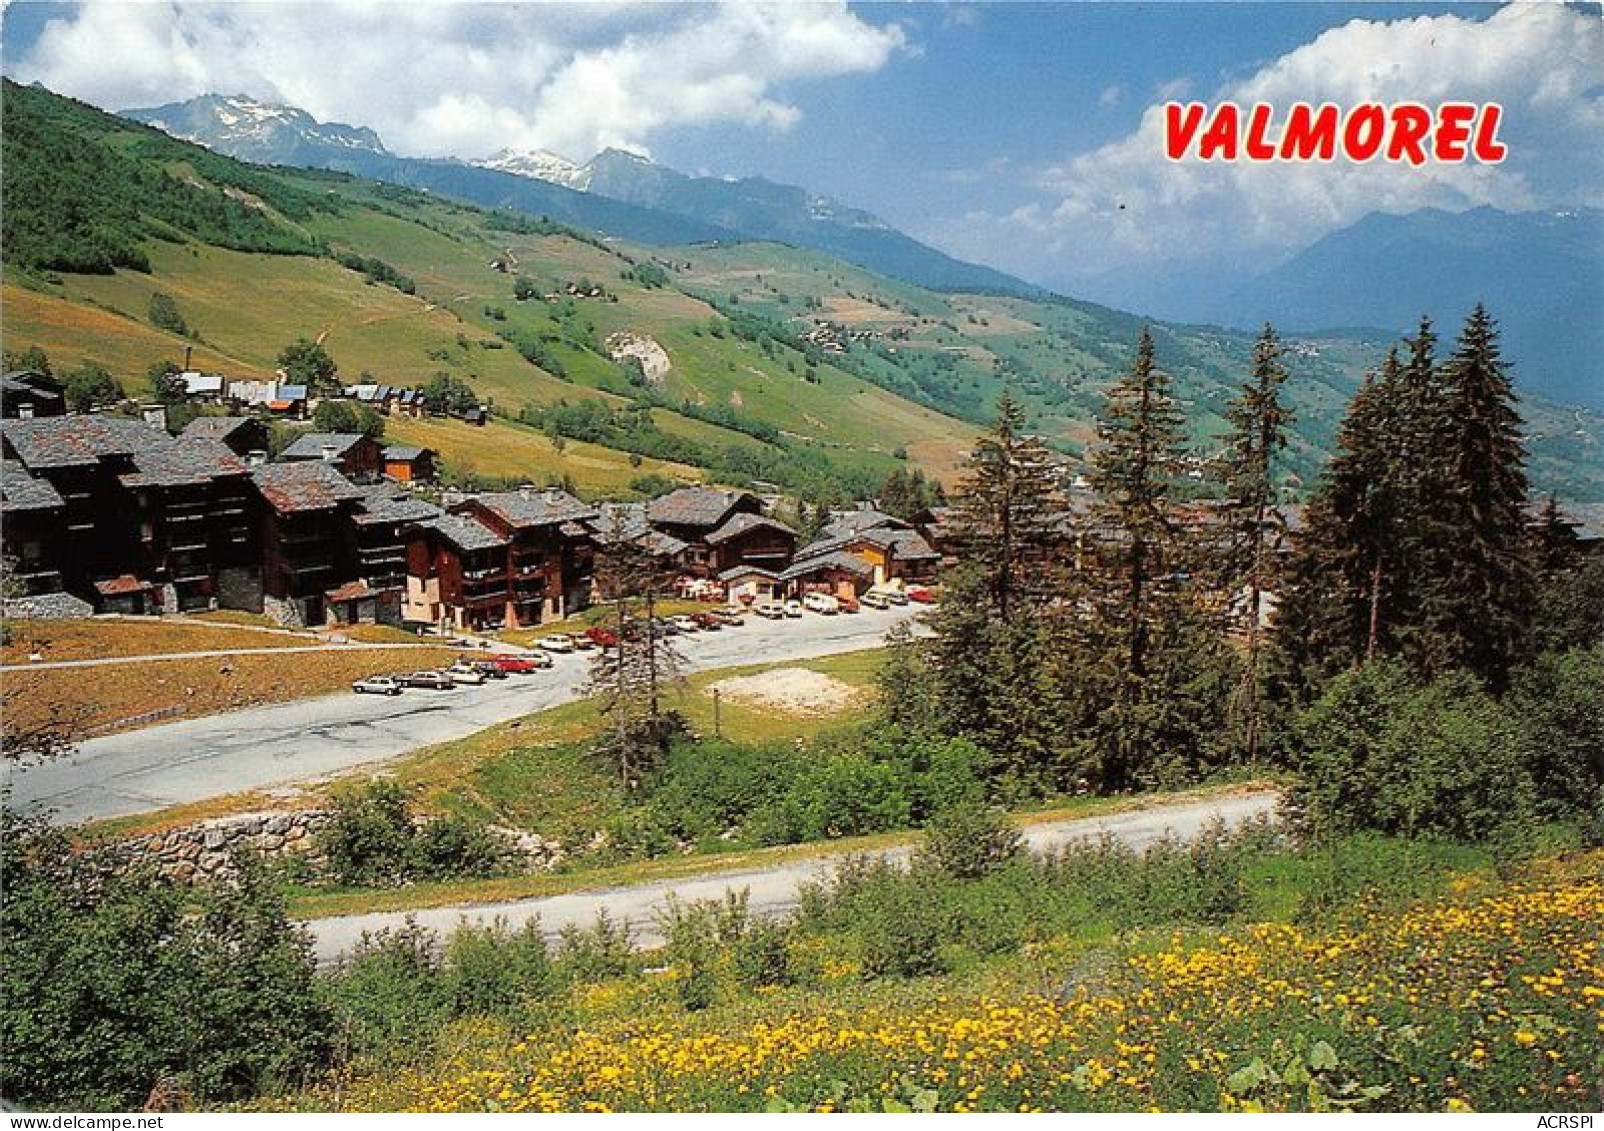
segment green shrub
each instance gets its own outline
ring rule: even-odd
[[[1384,661],[1338,677],[1316,702],[1293,718],[1290,739],[1294,760],[1303,775],[1294,796],[1316,833],[1338,833],[1367,829],[1409,836],[1436,835],[1472,841],[1486,837],[1507,821],[1521,819],[1533,809],[1533,791],[1516,730],[1500,707],[1466,675],[1449,675],[1420,686],[1400,665]]]
[[[927,826],[925,840],[916,858],[916,864],[956,879],[976,879],[998,870],[1019,858],[1023,850],[1023,838],[999,811],[979,806],[960,805],[938,813]]]
[[[433,934],[410,921],[402,928],[363,935],[358,944],[326,982],[328,995],[340,1024],[343,1044],[350,1053],[386,1062],[414,1059],[431,1048],[435,1033],[452,1017],[451,1003],[441,972]]]
[[[417,880],[495,875],[506,866],[508,849],[483,826],[458,816],[448,816],[420,824],[412,814],[408,792],[399,783],[376,778],[359,789],[342,793],[333,798],[331,820],[319,836],[319,845],[327,859],[330,872],[340,883],[364,886],[397,885]]]
[[[163,1080],[200,1102],[242,1099],[269,1088],[299,1084],[319,1070],[330,1049],[331,1015],[316,995],[310,943],[257,868],[245,862],[237,885],[208,891],[180,887],[147,872],[115,877],[94,856],[77,855],[62,833],[6,812],[0,819],[0,1046],[0,1090],[10,1101],[75,1109],[136,1107]]]
[[[597,982],[625,975],[634,969],[636,964],[631,933],[627,923],[617,923],[604,909],[598,912],[592,927],[587,930],[571,924],[561,928],[557,966],[559,972],[569,980],[581,982]]]
[[[463,924],[446,941],[443,960],[444,994],[454,1015],[493,1015],[517,1017],[529,1003],[546,1001],[552,994],[556,983],[550,952],[537,920],[531,920],[515,933],[503,922],[481,927]]]

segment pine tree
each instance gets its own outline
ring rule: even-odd
[[[1182,612],[1175,574],[1184,567],[1181,533],[1172,508],[1171,492],[1182,452],[1184,420],[1172,397],[1169,377],[1156,367],[1151,333],[1143,328],[1132,367],[1110,390],[1099,426],[1099,445],[1093,453],[1091,482],[1100,499],[1094,511],[1095,527],[1107,539],[1099,554],[1113,594],[1098,610],[1104,637],[1115,645],[1107,661],[1114,668],[1114,702],[1108,707],[1099,778],[1103,788],[1112,791],[1128,788],[1142,761],[1144,704],[1155,689],[1148,684],[1155,621],[1167,620],[1173,628]]]
[[[1061,538],[1061,510],[1057,501],[1049,453],[1040,440],[1026,433],[1024,410],[1006,389],[998,400],[996,424],[976,445],[952,521],[953,536],[960,557],[978,570],[985,601],[993,613],[1005,622],[1037,605],[1052,591],[1052,575]]]
[[[1440,401],[1429,459],[1441,488],[1431,500],[1431,542],[1424,558],[1419,587],[1420,628],[1417,663],[1427,671],[1470,670],[1496,687],[1504,681],[1530,615],[1535,589],[1535,568],[1526,517],[1528,493],[1522,425],[1493,320],[1480,303],[1466,319],[1453,356],[1442,368],[1438,383]]]
[[[1225,465],[1226,502],[1223,512],[1226,534],[1222,581],[1228,594],[1244,593],[1246,600],[1246,643],[1242,683],[1233,699],[1232,714],[1242,727],[1243,744],[1250,764],[1257,763],[1261,728],[1261,678],[1262,608],[1265,594],[1276,587],[1277,564],[1273,551],[1283,525],[1279,508],[1280,494],[1276,476],[1276,459],[1285,446],[1294,414],[1280,399],[1287,373],[1281,362],[1284,351],[1272,326],[1266,325],[1255,348],[1251,377],[1228,407],[1227,419],[1233,428],[1227,442]]]
[[[628,536],[616,520],[597,557],[597,586],[612,603],[610,627],[616,642],[598,650],[591,664],[590,693],[596,696],[611,729],[600,746],[614,763],[625,788],[638,788],[643,776],[663,750],[679,722],[677,715],[662,710],[664,691],[679,683],[683,661],[657,623],[656,604],[673,573],[639,541]]]
[[[940,716],[951,733],[971,738],[991,755],[990,775],[1037,789],[1053,771],[1058,728],[1052,718],[1053,693],[1044,659],[1048,630],[1043,612],[1061,585],[1062,512],[1056,496],[1049,454],[1042,442],[1026,434],[1023,409],[1006,391],[998,401],[997,423],[971,454],[969,474],[956,503],[952,524],[958,564],[943,578],[944,600],[931,617],[935,634],[928,651],[930,669],[939,686]]]
[[[1303,529],[1297,534],[1283,599],[1276,617],[1276,639],[1283,685],[1294,701],[1312,698],[1326,679],[1371,657],[1392,639],[1398,617],[1403,569],[1399,530],[1403,509],[1401,480],[1403,443],[1399,421],[1404,379],[1395,349],[1389,352],[1379,373],[1368,375],[1351,403],[1336,439],[1336,450],[1307,507]]]

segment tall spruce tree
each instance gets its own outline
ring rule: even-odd
[[[1186,566],[1180,529],[1173,511],[1171,494],[1182,452],[1184,420],[1173,399],[1168,376],[1156,367],[1152,336],[1144,326],[1131,369],[1109,390],[1099,427],[1099,443],[1092,456],[1092,485],[1100,498],[1094,510],[1094,528],[1104,539],[1098,555],[1109,586],[1109,596],[1098,605],[1099,635],[1112,646],[1106,660],[1113,676],[1113,700],[1106,712],[1097,777],[1103,790],[1118,791],[1131,785],[1147,746],[1144,721],[1151,713],[1143,708],[1155,689],[1148,681],[1155,624],[1169,632],[1182,621],[1176,573]]]
[[[998,399],[994,428],[979,440],[970,457],[968,474],[961,488],[952,522],[953,537],[962,559],[975,568],[991,612],[1006,622],[1036,605],[1053,590],[1052,576],[1061,536],[1062,509],[1057,499],[1050,454],[1040,439],[1027,433],[1024,409],[1006,388]]]
[[[1242,744],[1250,763],[1257,763],[1261,738],[1262,612],[1266,593],[1275,589],[1278,570],[1274,550],[1283,530],[1276,460],[1285,446],[1294,415],[1280,396],[1287,374],[1281,360],[1285,352],[1272,325],[1266,324],[1256,345],[1250,377],[1227,408],[1227,419],[1232,426],[1226,445],[1224,468],[1226,499],[1223,511],[1226,539],[1221,564],[1225,591],[1245,598],[1245,653],[1241,682],[1233,698],[1231,716],[1241,733]]]
[[[1419,623],[1417,663],[1428,672],[1467,669],[1498,688],[1504,681],[1532,611],[1536,571],[1526,512],[1528,493],[1521,419],[1493,320],[1480,303],[1467,318],[1452,357],[1443,365],[1437,382],[1440,408],[1435,414],[1429,457],[1439,489],[1430,500],[1430,544],[1424,548],[1418,596]]]
[[[1326,679],[1369,658],[1393,638],[1404,571],[1399,531],[1405,510],[1401,480],[1404,445],[1399,421],[1404,381],[1396,350],[1391,350],[1379,373],[1368,375],[1350,405],[1336,438],[1335,453],[1308,504],[1276,619],[1276,639],[1284,690],[1297,702],[1313,697]]]
[[[1039,440],[1027,434],[1022,407],[1005,391],[998,402],[996,424],[971,453],[968,475],[954,503],[952,527],[957,563],[943,578],[944,599],[931,618],[935,633],[928,650],[930,669],[939,687],[940,716],[948,732],[971,738],[990,754],[989,774],[1034,789],[1044,785],[1043,775],[1050,772],[1058,729],[1051,720],[1053,688],[1043,656],[1049,633],[1044,609],[1057,594],[1063,575],[1060,565],[1064,513],[1056,496],[1049,453]]]

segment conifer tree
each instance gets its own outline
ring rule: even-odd
[[[1130,784],[1143,755],[1143,704],[1156,689],[1148,685],[1155,622],[1172,631],[1182,618],[1174,574],[1184,566],[1179,528],[1172,510],[1171,493],[1182,450],[1184,420],[1172,397],[1168,376],[1156,367],[1152,335],[1144,327],[1131,370],[1110,389],[1099,428],[1099,444],[1092,457],[1092,484],[1100,499],[1094,512],[1095,528],[1106,537],[1100,556],[1112,593],[1099,607],[1100,635],[1112,644],[1113,702],[1108,709],[1098,777],[1104,790],[1121,790]]]
[[[1060,536],[1061,511],[1056,498],[1050,455],[1040,440],[1026,433],[1024,409],[1005,388],[998,401],[996,424],[971,453],[968,477],[962,485],[951,527],[960,557],[976,568],[987,605],[1004,622],[1037,604],[1052,591],[1051,576]]]
[[[1293,700],[1311,697],[1326,679],[1372,656],[1392,637],[1402,570],[1399,528],[1403,511],[1401,473],[1403,445],[1399,420],[1404,381],[1396,350],[1391,350],[1379,373],[1368,375],[1350,405],[1336,439],[1336,450],[1307,507],[1303,529],[1297,536],[1285,594],[1276,618],[1276,635],[1284,682]]]
[[[1242,728],[1243,745],[1250,763],[1257,763],[1261,726],[1261,676],[1262,610],[1265,594],[1276,587],[1274,545],[1283,526],[1279,507],[1280,493],[1276,477],[1276,459],[1286,444],[1293,413],[1280,397],[1287,374],[1280,360],[1285,352],[1272,326],[1266,324],[1256,345],[1250,378],[1230,404],[1226,416],[1232,427],[1227,443],[1225,467],[1226,504],[1223,510],[1226,532],[1222,580],[1228,594],[1243,593],[1246,605],[1246,653],[1241,684],[1233,699],[1232,714]]]
[[[1521,421],[1493,319],[1479,303],[1466,320],[1453,356],[1442,366],[1438,384],[1441,405],[1428,458],[1442,487],[1431,501],[1430,543],[1425,548],[1419,585],[1420,626],[1417,663],[1428,672],[1466,669],[1500,687],[1521,640],[1524,623],[1531,614],[1535,587],[1535,568],[1526,517],[1528,491]]]
[[[996,425],[971,453],[969,474],[955,502],[952,526],[958,564],[943,578],[944,598],[931,618],[935,634],[929,645],[929,665],[938,685],[942,720],[951,733],[971,738],[991,755],[990,773],[1035,787],[1051,768],[1057,728],[1051,720],[1052,689],[1043,655],[1049,630],[1043,611],[1063,581],[1059,565],[1062,513],[1054,489],[1050,457],[1043,443],[1026,433],[1023,409],[1006,390],[999,400]]]
[[[592,660],[590,688],[611,728],[601,745],[627,788],[637,788],[644,773],[663,751],[679,719],[661,707],[665,690],[679,682],[683,661],[657,623],[656,604],[672,573],[638,540],[627,536],[621,523],[616,520],[597,558],[597,587],[612,603],[610,626],[616,642],[598,650]]]

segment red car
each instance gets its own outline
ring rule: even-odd
[[[584,636],[598,646],[604,648],[614,647],[618,642],[618,636],[610,630],[600,627],[592,627],[585,631]]]
[[[508,673],[527,674],[551,666],[550,660],[543,656],[536,658],[520,656],[500,656],[490,661],[503,671]]]
[[[911,601],[922,604],[931,604],[935,602],[935,595],[933,591],[927,588],[919,587],[911,587],[906,592],[907,598]]]
[[[857,613],[861,611],[861,606],[859,602],[856,598],[849,596],[837,596],[837,601],[840,612],[845,613]]]
[[[705,631],[719,631],[723,626],[721,619],[707,611],[691,614],[698,627]]]

